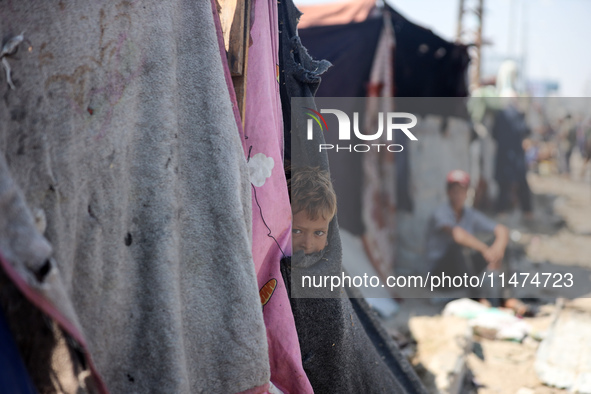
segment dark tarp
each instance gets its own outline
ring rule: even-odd
[[[365,97],[371,69],[383,22],[382,18],[374,18],[364,22],[345,25],[313,27],[299,31],[302,42],[313,58],[328,59],[334,66],[323,75],[316,97]],[[331,171],[334,181],[334,189],[338,197],[338,211],[347,213],[339,218],[339,225],[354,235],[361,236],[365,231],[362,216],[363,167],[361,161],[362,156],[355,152],[329,150],[328,156],[331,166]],[[325,133],[326,144],[338,144],[338,135],[334,133]],[[350,143],[355,144],[364,143],[356,137],[352,136]],[[347,112],[347,107],[340,108]]]
[[[439,37],[431,31],[409,21],[390,7],[386,6],[385,11],[390,13],[396,41],[394,60],[395,97],[465,97],[468,93],[466,75],[469,59],[466,46],[451,43]],[[342,25],[310,27],[299,31],[302,41],[312,57],[326,59],[334,65],[323,77],[323,81],[317,93],[317,97],[367,97],[367,85],[374,55],[383,23],[382,17],[375,17],[362,22]],[[339,210],[349,212],[346,216],[341,217],[340,225],[355,235],[364,234],[364,226],[360,215],[351,212],[361,212],[362,168],[359,155],[331,150],[328,155],[332,164],[335,190],[339,196]],[[408,153],[396,155],[397,192],[397,209],[401,211],[412,211],[413,203],[410,194],[410,157]],[[337,136],[326,133],[327,143],[335,144],[331,139]],[[465,117],[465,110],[459,109],[460,115]],[[352,139],[351,143],[360,143]]]
[[[391,15],[396,38],[395,73],[395,97],[466,97],[468,93],[466,74],[469,62],[469,57],[466,46],[448,42],[435,34],[431,31],[409,21],[400,14],[390,7],[386,7]]]

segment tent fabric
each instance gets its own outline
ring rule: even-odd
[[[386,392],[423,393],[427,393],[426,389],[406,357],[401,351],[397,344],[382,326],[375,312],[367,302],[356,289],[350,287],[347,291],[350,298],[351,304],[361,323],[366,334],[370,339],[383,363],[396,379],[398,387],[387,387]]]
[[[279,65],[279,26],[276,0],[257,0],[253,5],[253,23],[251,29],[252,44],[249,49],[248,59],[245,124],[242,141],[251,176],[252,192],[253,232],[252,249],[254,264],[256,270],[267,334],[272,384],[285,393],[312,393],[312,387],[303,369],[297,333],[288,295],[280,271],[280,261],[283,256],[291,254],[291,210],[283,163],[283,124],[278,75]]]
[[[363,22],[345,25],[311,27],[306,29],[299,29],[298,33],[303,44],[313,58],[327,59],[333,66],[322,77],[322,81],[316,94],[317,97],[367,97],[369,77],[383,24],[383,18],[371,18]]]
[[[373,18],[364,22],[346,25],[313,27],[299,30],[299,34],[304,45],[312,57],[326,59],[334,65],[322,76],[322,80],[315,97],[366,97],[369,79],[378,40],[383,24],[383,18]],[[348,213],[341,216],[339,222],[340,226],[355,235],[360,236],[365,233],[365,225],[363,221],[362,212],[363,171],[362,156],[354,152],[330,150],[328,154],[334,181],[334,188],[337,195],[338,211]],[[325,133],[326,144],[338,145],[338,135],[334,133]],[[351,144],[357,144],[365,142],[352,135]],[[349,111],[344,105],[341,110]]]
[[[468,92],[466,76],[469,60],[466,46],[445,41],[429,30],[410,22],[394,9],[386,5],[381,12],[390,16],[396,42],[394,53],[394,84],[393,95],[397,97],[466,97]],[[383,24],[383,19],[372,14],[367,19],[348,24],[331,24],[315,21],[299,31],[302,41],[313,57],[326,59],[334,65],[323,77],[323,82],[318,90],[317,97],[367,97],[370,92],[370,72]],[[354,212],[361,212],[361,197],[360,192],[363,181],[358,155],[329,151],[329,158],[333,166],[335,189],[340,196],[339,209]],[[396,210],[413,212],[414,204],[410,192],[411,188],[409,154],[396,155]],[[341,226],[355,235],[365,234],[365,225],[360,215],[348,215],[341,218]],[[465,108],[459,108],[456,115],[466,117]],[[327,143],[336,144],[328,133]],[[407,140],[397,141],[406,148]],[[325,6],[315,6],[314,11]]]
[[[22,231],[17,222],[0,221],[0,249],[20,279],[52,305],[87,339],[89,351],[108,388],[114,392],[265,392],[270,378],[267,342],[251,248],[251,184],[226,81],[210,2],[78,2],[54,4],[24,1],[0,5],[3,37],[24,32],[32,47],[9,58],[15,89],[11,90],[2,78],[0,114],[0,153],[7,165],[0,165],[0,184],[14,181],[23,191],[0,200],[0,212],[19,204],[19,211],[12,211],[30,230]],[[32,213],[42,211],[47,219],[46,241],[31,229]]]
[[[359,18],[347,24],[318,19],[310,17],[306,23],[306,16],[302,17],[299,34],[313,57],[325,58],[337,65],[325,75],[321,89],[319,89],[318,96],[333,97],[366,97],[366,84],[369,80],[369,66],[362,67],[355,63],[368,61],[371,65],[381,29],[381,15],[387,12],[391,19],[396,41],[394,68],[396,97],[466,97],[468,93],[466,73],[470,61],[466,45],[448,42],[427,29],[408,21],[405,17],[390,6],[385,5],[381,12],[366,13],[364,18]],[[312,15],[316,13],[328,12],[335,4],[301,7]],[[367,45],[368,55],[352,58],[349,48],[356,45]],[[341,93],[344,88],[348,92],[356,88],[359,93],[346,95]],[[374,25],[374,30],[363,24]],[[335,73],[342,73],[341,77],[337,78]],[[364,78],[360,84],[356,81],[360,78]],[[349,76],[343,80],[343,75]],[[358,60],[353,63],[350,59]]]
[[[16,350],[24,362],[34,392],[46,393],[61,392],[93,393],[98,392],[107,392],[104,382],[100,380],[95,367],[88,354],[88,347],[78,331],[73,331],[71,326],[53,306],[48,304],[46,299],[29,288],[4,258],[0,256],[1,269],[0,274],[0,308],[10,312],[11,319],[7,322],[7,327],[14,338]],[[7,370],[12,376],[19,364],[17,360],[13,359]],[[8,392],[17,392],[17,390],[8,390],[5,384],[0,386]]]
[[[214,20],[218,42],[219,50],[222,61],[224,71],[224,75],[229,94],[236,123],[240,137],[244,134],[241,116],[239,107],[230,70],[227,56],[228,56],[225,45],[224,37],[224,33],[222,29],[222,24],[217,7],[218,5],[217,0],[211,0],[212,10],[213,10]]]
[[[101,393],[108,392],[88,352],[88,346],[82,333],[80,324],[60,278],[55,269],[55,262],[51,257],[52,247],[40,232],[39,228],[45,226],[40,223],[46,221],[42,210],[37,210],[35,218],[28,208],[21,190],[12,177],[4,156],[0,154],[0,234],[0,305],[8,315],[7,323],[16,340],[16,344],[19,352],[25,352],[25,366],[31,375],[32,384],[40,391],[54,390],[54,385],[49,375],[59,376],[61,371],[55,370],[51,358],[57,343],[56,333],[51,330],[48,322],[55,321],[70,337],[72,346],[76,346],[92,374],[92,386]]]
[[[355,310],[349,298],[293,298],[295,290],[291,277],[293,273],[292,258],[288,257],[282,261],[282,271],[291,296],[290,300],[297,328],[304,368],[315,392],[322,393],[367,393],[390,392],[424,393],[424,388],[407,360],[401,356],[392,356],[396,344],[386,350],[382,347],[382,354],[377,348],[381,342],[377,336],[368,337],[368,331],[378,323],[368,319],[369,311],[367,307]],[[281,97],[285,114],[288,107],[291,111],[291,97],[303,97],[307,107],[315,108],[314,95],[320,82],[320,75],[329,67],[326,61],[315,61],[301,44],[297,35],[297,20],[301,14],[291,0],[278,2],[280,26],[280,59],[283,66],[280,73]],[[291,141],[291,164],[300,165],[317,166],[329,171],[328,157],[305,143],[306,118],[303,111],[293,110],[288,117],[284,115],[284,128]],[[329,246],[318,255],[319,261],[312,264],[311,269],[324,273],[341,272],[341,247],[338,220],[335,216],[330,225],[328,239]],[[319,129],[314,128],[314,141],[323,141],[323,135]]]
[[[410,22],[406,18],[391,7],[386,5],[385,9],[391,16],[396,39],[395,70],[395,97],[465,97],[469,94],[466,75],[470,59],[468,54],[466,45],[448,42],[435,34],[430,30]]]
[[[409,362],[401,353],[398,348],[379,327],[380,323],[372,317],[374,313],[364,300],[344,298],[292,298],[291,301],[299,336],[304,368],[315,391],[321,393],[426,393],[425,389]],[[331,274],[339,261],[335,261],[334,255],[340,248],[340,243],[322,255],[324,257],[308,270],[298,272],[294,275],[297,279],[305,271],[306,275]],[[300,281],[291,279],[295,270],[297,256],[283,260],[283,270],[286,280],[291,286],[294,295],[294,284]],[[338,235],[338,228],[331,233]]]
[[[372,150],[362,155],[363,176],[362,201],[362,214],[365,230],[363,237],[366,253],[374,267],[384,279],[393,271],[395,257],[396,237],[396,161],[398,154],[385,150],[379,151]],[[394,102],[391,97],[394,86],[394,78],[392,66],[395,43],[392,27],[388,15],[384,15],[384,21],[383,28],[380,34],[369,78],[368,98],[365,110],[364,130],[378,130],[378,113],[386,113],[392,109]],[[394,141],[390,141],[383,135],[375,142],[385,144],[398,143],[399,137]]]

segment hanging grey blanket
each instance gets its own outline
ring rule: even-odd
[[[0,213],[18,207],[17,221],[0,220],[0,251],[29,286],[45,295],[86,339],[97,369],[113,393],[167,392],[172,393],[225,393],[264,389],[270,377],[266,337],[250,248],[251,210],[250,183],[223,70],[210,2],[178,1],[71,1],[49,2],[24,1],[0,3],[0,30],[4,40],[24,32],[24,39],[16,53],[6,57],[15,89],[0,75],[0,160],[0,185],[9,185],[10,198],[0,198]],[[47,244],[32,227],[32,212],[44,212]],[[40,271],[50,254],[54,262]],[[18,185],[24,194],[11,193]]]

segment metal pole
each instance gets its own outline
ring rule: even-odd
[[[475,70],[474,75],[473,86],[478,87],[480,86],[481,76],[482,50],[482,36],[483,26],[484,4],[484,0],[479,0],[478,7],[476,11],[478,22],[477,30],[476,35],[476,51],[477,55],[475,60]]]
[[[457,25],[456,40],[458,42],[462,41],[461,40],[462,35],[463,31],[463,24],[464,6],[465,0],[459,0],[459,8]]]

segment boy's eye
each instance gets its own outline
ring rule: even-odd
[[[302,231],[298,229],[292,229],[292,234],[300,234]]]
[[[314,233],[318,236],[322,236],[325,235],[325,232],[320,230],[321,231],[317,231]]]

